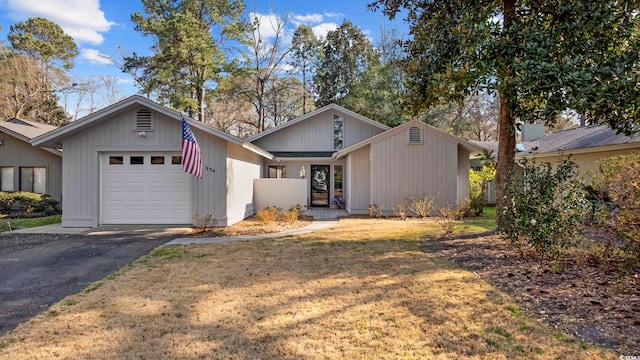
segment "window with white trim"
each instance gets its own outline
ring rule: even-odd
[[[286,178],[286,166],[284,165],[269,165],[268,168],[268,178]]]
[[[418,127],[411,127],[409,130],[409,143],[412,144],[421,144],[423,143],[422,136],[422,132],[420,128]]]
[[[43,194],[46,193],[46,167],[20,167],[20,191],[24,191]]]
[[[14,167],[1,167],[0,173],[0,191],[5,192],[10,192],[14,191]]]

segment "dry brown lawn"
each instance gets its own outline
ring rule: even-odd
[[[433,222],[362,219],[342,219],[337,227],[304,236],[246,242],[162,247],[81,293],[68,297],[0,339],[0,359],[396,359],[615,359],[617,355],[568,338],[522,313],[512,299],[470,272],[420,250],[420,239],[425,233],[440,231]]]

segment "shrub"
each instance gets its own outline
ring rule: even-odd
[[[494,179],[496,174],[495,162],[486,161],[481,170],[477,170],[471,169],[469,174],[470,182],[470,209],[473,214],[477,216],[481,214],[487,202],[486,199],[486,194],[488,183]]]
[[[275,221],[278,219],[278,214],[282,210],[274,206],[268,206],[261,209],[256,213],[256,218],[259,222],[264,223]]]
[[[460,220],[464,216],[460,208],[455,208],[449,204],[444,207],[437,210],[438,217],[436,221],[442,228],[445,234],[449,234],[453,233],[455,229],[456,221]]]
[[[47,194],[39,194],[28,192],[14,192],[10,193],[4,192],[0,192],[0,212],[9,213],[14,205],[19,205],[24,212],[29,215],[37,215],[41,216],[57,214],[59,213],[59,205],[58,201],[54,200]]]
[[[379,218],[383,216],[384,205],[372,204],[370,204],[367,210],[367,215],[373,217]]]
[[[424,218],[429,216],[435,212],[435,198],[429,198],[426,194],[422,194],[424,195],[420,198],[411,197],[408,199],[409,203],[408,209],[412,212],[418,217]]]
[[[569,160],[564,160],[554,168],[550,163],[543,163],[539,165],[534,161],[524,164],[524,176],[520,178],[511,173],[505,185],[506,204],[502,214],[503,223],[500,230],[503,238],[518,246],[526,245],[531,247],[540,255],[558,255],[561,250],[574,244],[579,233],[579,226],[587,207],[584,189],[577,179],[578,175],[576,164]]]
[[[615,208],[611,213],[611,217],[614,223],[614,229],[619,238],[625,241],[625,246],[627,251],[630,255],[634,256],[636,260],[640,259],[640,153],[634,153],[636,154],[611,157],[600,161],[600,167],[602,174],[602,183],[606,187],[602,193],[607,193]]]
[[[402,203],[398,203],[395,207],[391,207],[394,213],[394,215],[402,220],[406,220],[407,218],[408,208],[406,204]]]
[[[194,215],[195,223],[195,228],[203,232],[210,228],[214,227],[217,223],[217,220],[210,214],[203,216],[199,214]]]
[[[298,217],[299,218],[303,216],[307,213],[307,209],[306,205],[296,204],[297,205],[293,205],[289,208],[289,212],[297,211]]]

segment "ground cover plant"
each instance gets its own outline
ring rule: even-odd
[[[467,269],[422,248],[428,236],[441,234],[441,227],[432,219],[341,219],[336,227],[306,235],[258,241],[161,247],[82,293],[69,296],[0,339],[0,359],[105,358],[330,359],[452,359],[545,359],[564,358],[587,359],[615,359],[618,354],[580,341],[531,317],[514,298]]]

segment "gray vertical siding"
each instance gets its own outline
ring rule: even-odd
[[[9,166],[14,167],[14,190],[19,191],[19,167],[47,167],[46,182],[46,191],[54,200],[61,201],[62,195],[62,158],[57,155],[38,147],[34,147],[30,144],[10,135],[0,132],[0,139],[3,143],[0,146],[0,167],[7,167]]]
[[[287,127],[256,140],[252,143],[268,151],[334,151],[333,130],[333,125],[334,115],[342,116],[344,120],[343,132],[344,130],[343,148],[347,147],[384,131],[382,129],[349,116],[342,112],[338,111],[327,111],[318,114],[305,120]]]
[[[458,146],[458,158],[457,187],[457,201],[459,204],[461,203],[470,197],[470,186],[469,179],[470,163],[469,156],[470,158],[470,153]]]
[[[366,213],[369,204],[371,204],[371,183],[372,179],[370,157],[370,146],[365,146],[362,148],[354,151],[347,156],[347,165],[345,171],[347,186],[345,190],[347,205],[347,209],[350,213],[357,214],[362,214]]]
[[[225,226],[228,224],[226,204],[227,152],[227,142],[224,140],[200,130],[192,127],[192,129],[201,149],[203,166],[203,173],[202,180],[192,176],[193,187],[192,198],[194,216],[198,214],[204,216],[211,215],[217,220],[219,225]],[[172,120],[178,127],[177,131],[181,132],[181,125],[179,121]],[[178,141],[182,140],[179,132],[177,135]]]
[[[409,144],[408,129],[371,145],[371,171],[372,203],[384,206],[385,212],[390,212],[393,207],[400,203],[406,203],[406,199],[412,196],[420,196],[424,194],[431,198],[435,198],[438,205],[443,206],[448,204],[455,205],[457,200],[458,144],[447,139],[427,131],[423,132],[424,140],[422,144]]]
[[[134,108],[131,111],[112,117],[101,123],[63,140],[64,157],[63,162],[63,192],[65,196],[63,203],[63,226],[74,227],[87,227],[98,226],[100,219],[100,172],[99,153],[104,152],[181,151],[181,122],[159,113],[153,112],[153,131],[146,131],[146,137],[139,136],[135,128],[135,114],[138,109]],[[215,169],[215,172],[204,170],[202,180],[193,177],[193,214],[211,214],[226,222],[226,151],[226,141],[194,128],[193,130],[201,148],[203,159],[203,168]]]

